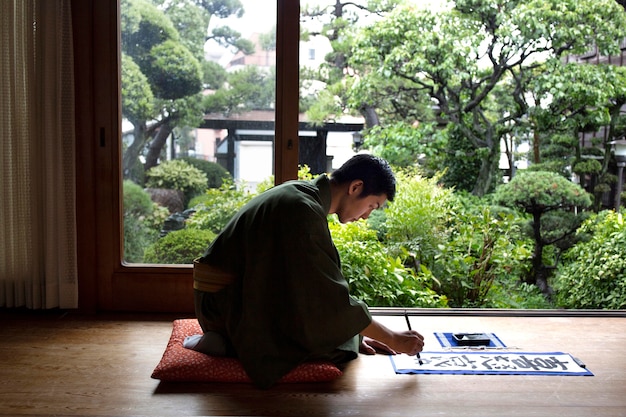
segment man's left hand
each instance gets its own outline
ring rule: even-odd
[[[397,353],[387,345],[377,340],[367,337],[363,337],[363,339],[359,349],[361,353],[369,355],[373,355],[377,353],[382,353],[394,355]]]

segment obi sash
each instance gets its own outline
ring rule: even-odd
[[[200,291],[213,293],[218,291],[233,283],[237,276],[229,272],[225,272],[215,267],[208,264],[201,263],[197,260],[195,260],[193,274],[194,281],[193,288]]]

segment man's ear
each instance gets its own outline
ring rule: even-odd
[[[361,194],[363,187],[363,181],[361,180],[353,180],[350,184],[348,189],[348,193],[349,195],[356,194],[357,197]]]

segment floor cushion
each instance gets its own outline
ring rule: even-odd
[[[152,378],[164,381],[193,382],[251,382],[238,359],[234,358],[209,356],[183,347],[183,341],[188,336],[203,333],[196,319],[180,319],[173,322],[173,330],[165,351],[160,361],[152,373]],[[330,362],[311,362],[299,365],[282,378],[278,383],[317,382],[324,382],[331,381],[342,375],[342,371]]]

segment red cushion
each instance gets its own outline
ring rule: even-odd
[[[152,378],[164,381],[223,382],[251,382],[237,358],[230,358],[209,356],[183,347],[183,341],[188,336],[203,333],[196,319],[181,319],[173,321],[173,331],[165,351],[161,360],[152,373]],[[332,381],[343,374],[332,362],[311,362],[299,365],[283,377],[279,382],[285,383],[308,382],[323,382]]]

